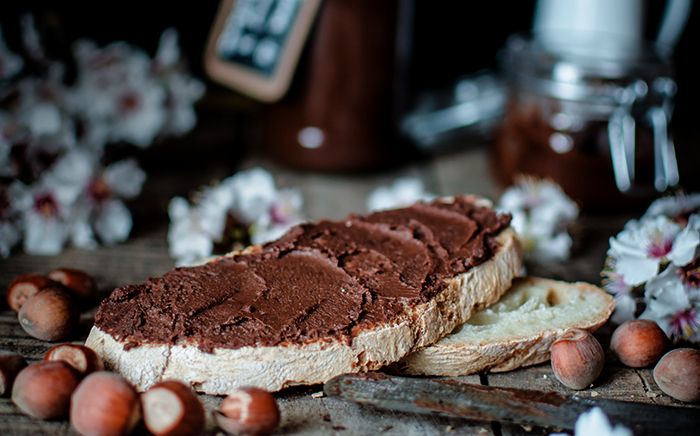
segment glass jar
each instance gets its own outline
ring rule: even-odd
[[[402,151],[397,139],[398,85],[401,81],[402,47],[406,40],[405,10],[411,3],[404,0],[390,0],[379,2],[368,0],[327,0],[321,5],[315,26],[290,91],[282,100],[267,107],[264,114],[263,145],[267,154],[279,162],[298,169],[332,172],[358,171],[376,169],[401,159]]]
[[[567,194],[587,209],[616,210],[633,208],[647,204],[649,200],[679,182],[675,151],[668,129],[676,87],[672,77],[672,64],[655,46],[631,41],[628,49],[620,49],[621,41],[616,41],[615,51],[599,56],[584,51],[555,49],[525,35],[511,36],[500,56],[509,89],[505,115],[496,135],[492,156],[493,171],[499,181],[508,186],[517,174],[526,174],[549,178],[560,184]]]

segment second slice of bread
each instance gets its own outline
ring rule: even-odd
[[[614,299],[600,288],[586,283],[571,283],[531,277],[515,279],[513,285],[498,303],[471,316],[467,322],[436,343],[406,357],[398,365],[401,372],[412,375],[455,376],[471,374],[482,371],[501,372],[549,360],[552,342],[568,328],[578,328],[594,331],[606,321],[614,309]]]

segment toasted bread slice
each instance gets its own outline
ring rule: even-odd
[[[322,383],[339,374],[375,370],[435,342],[469,318],[475,311],[495,303],[508,288],[521,267],[521,250],[514,232],[509,226],[496,235],[497,247],[489,259],[456,276],[447,278],[443,288],[428,300],[414,305],[405,305],[400,314],[386,321],[359,325],[353,328],[350,341],[332,337],[323,337],[299,342],[289,341],[274,345],[253,344],[235,348],[216,347],[212,350],[203,350],[194,342],[164,343],[142,341],[136,344],[129,338],[116,337],[95,325],[85,343],[103,358],[107,367],[120,373],[141,391],[164,379],[178,379],[190,384],[197,390],[210,394],[226,394],[241,386],[253,386],[273,391],[294,385]],[[469,197],[476,205],[489,207],[490,203],[480,198]],[[260,247],[247,249],[243,254],[259,252]]]
[[[551,346],[558,336],[569,328],[585,329],[592,332],[605,323],[615,307],[613,298],[600,288],[586,283],[569,283],[539,278],[527,277],[514,280],[512,288],[495,305],[477,312],[451,333],[434,344],[409,355],[397,364],[400,372],[411,375],[456,376],[471,374],[482,371],[503,372],[549,360]]]

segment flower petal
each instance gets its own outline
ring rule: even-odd
[[[630,320],[634,319],[634,317],[637,305],[636,301],[628,294],[624,294],[615,298],[615,308],[614,312],[610,318],[612,322],[619,325]]]
[[[61,252],[68,236],[66,226],[61,222],[55,219],[44,219],[41,215],[34,213],[30,213],[25,216],[25,232],[23,244],[24,251],[28,254],[37,255],[56,255]]]
[[[132,227],[132,218],[130,212],[120,200],[112,200],[104,206],[98,216],[94,224],[95,231],[104,245],[109,246],[125,241],[127,239]]]
[[[678,234],[674,241],[672,249],[667,257],[674,265],[683,266],[691,262],[695,257],[695,253],[697,248],[700,243],[700,234],[697,229],[700,225],[700,215],[691,215],[688,225]]]
[[[601,408],[595,406],[593,409],[580,415],[575,425],[574,432],[575,436],[633,436],[633,432],[629,429],[621,425],[617,425],[613,427],[609,420]]]
[[[105,170],[103,175],[105,182],[113,193],[122,198],[129,199],[136,197],[141,192],[142,186],[146,178],[146,173],[142,169],[138,167],[138,162],[134,159],[124,159],[108,166]]]
[[[623,278],[626,283],[631,286],[636,286],[645,282],[655,276],[658,272],[660,263],[658,259],[655,259],[636,255],[624,255],[616,259],[616,270]]]

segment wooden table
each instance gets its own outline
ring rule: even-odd
[[[102,298],[117,286],[142,282],[149,277],[162,275],[174,266],[167,253],[167,203],[173,195],[182,195],[215,178],[223,178],[232,174],[232,168],[215,162],[207,164],[200,160],[199,168],[186,172],[149,169],[149,179],[140,198],[130,205],[136,223],[130,239],[122,245],[90,251],[67,249],[60,255],[53,257],[29,256],[19,252],[0,262],[0,285],[4,290],[15,275],[31,272],[45,273],[56,267],[66,266],[84,269],[97,277]],[[306,217],[339,219],[352,212],[365,212],[365,198],[373,188],[390,183],[399,176],[420,177],[431,192],[443,195],[474,193],[496,200],[501,192],[489,176],[486,147],[475,147],[464,151],[428,158],[421,162],[377,174],[359,176],[311,174],[281,168],[263,159],[251,157],[244,160],[239,169],[261,165],[276,174],[278,185],[299,187],[304,193]],[[320,395],[321,385],[283,390],[277,394],[282,411],[282,422],[275,434],[304,435],[364,435],[375,434],[398,435],[437,434],[472,435],[546,435],[554,430],[539,428],[383,411],[347,403]],[[700,417],[700,406],[680,403],[663,394],[653,380],[651,369],[634,370],[624,367],[608,354],[603,374],[592,388],[578,392],[563,387],[555,378],[548,363],[501,374],[483,374],[458,378],[469,383],[526,388],[597,398],[615,399],[653,404],[696,408]],[[627,220],[638,215],[583,215],[578,222],[574,257],[569,263],[545,266],[530,265],[528,272],[532,275],[571,281],[583,280],[599,285],[609,237],[617,234]],[[0,403],[0,435],[74,435],[66,419],[44,422],[23,415],[8,398],[1,398]],[[3,306],[0,315],[0,348],[19,352],[31,362],[38,361],[52,344],[29,337],[19,325],[15,314]],[[83,342],[89,330],[96,307],[83,313],[80,330],[70,341]],[[221,397],[201,395],[208,410],[216,409]],[[607,324],[596,334],[607,349],[611,329]],[[205,434],[218,433],[210,414]],[[135,434],[147,434],[145,428],[139,426]]]

